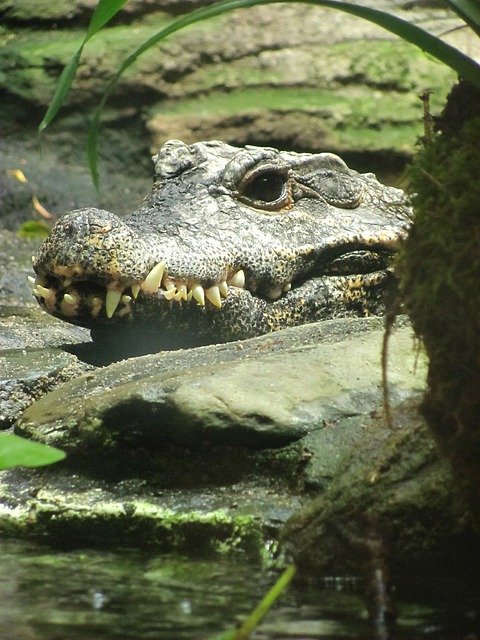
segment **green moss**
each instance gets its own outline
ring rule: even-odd
[[[446,92],[457,77],[455,73],[444,65],[430,57],[418,48],[403,41],[378,40],[373,42],[369,41],[367,47],[365,42],[353,43],[340,43],[335,48],[337,55],[350,53],[351,61],[349,69],[353,76],[367,85],[382,88],[392,88],[403,92],[417,91],[428,88],[435,93],[434,102],[441,104]]]
[[[179,512],[142,500],[132,500],[126,503],[97,498],[93,492],[90,499],[86,496],[79,498],[73,494],[67,497],[42,490],[42,501],[37,503],[33,513],[28,509],[0,509],[0,532],[6,535],[32,536],[79,544],[96,544],[100,546],[117,544],[160,549],[168,551],[229,553],[239,550],[248,551],[259,557],[263,557],[265,552],[265,535],[260,519],[250,515],[232,514],[220,508],[209,512],[183,510]]]
[[[43,2],[39,3],[38,0],[23,0],[19,2],[16,0],[0,0],[0,12],[8,18],[22,21],[31,21],[36,19],[44,21],[65,19],[70,17],[79,10],[84,3],[79,0],[49,0],[49,3]]]
[[[433,91],[433,101],[441,101],[453,79],[453,73],[444,66],[430,60],[418,49],[403,42],[378,41],[339,43],[321,51],[322,68],[308,64],[313,48],[305,48],[305,68],[300,75],[304,80],[289,77],[288,71],[280,64],[260,65],[256,55],[247,55],[235,60],[226,52],[224,61],[219,49],[219,61],[197,65],[195,52],[186,51],[177,57],[179,62],[178,72],[182,83],[182,94],[198,95],[219,88],[238,91],[259,87],[267,93],[261,104],[266,108],[288,108],[296,91],[311,87],[310,95],[314,96],[313,87],[318,87],[319,94],[315,103],[310,100],[300,108],[320,108],[325,105],[333,107],[332,100],[322,96],[334,95],[334,90],[340,93],[338,108],[342,108],[342,90],[366,86],[371,99],[351,112],[361,117],[377,115],[368,105],[378,97],[377,91],[394,91],[394,105],[387,102],[383,108],[401,121],[406,117],[401,113],[406,109],[411,110],[416,93],[428,88]],[[81,43],[84,30],[74,29],[55,29],[55,37],[47,30],[22,29],[10,33],[5,46],[0,49],[0,85],[25,98],[47,104],[52,94],[61,69]],[[91,100],[102,90],[105,78],[113,74],[121,60],[170,21],[170,17],[160,11],[137,23],[106,28],[93,38],[86,46],[79,69],[78,92],[72,92],[72,102]],[[160,77],[162,72],[159,62],[159,47],[155,47],[145,53],[120,81],[120,86],[133,83],[151,91],[152,85],[170,81]],[[211,48],[211,34],[219,33],[230,17],[224,16],[195,26],[196,41],[200,42],[200,33],[210,34],[207,46]],[[274,86],[288,87],[292,87],[284,105],[278,97],[272,107],[268,101],[268,88]],[[231,108],[241,109],[248,98],[248,92],[243,101],[237,94]],[[188,35],[180,34],[174,37],[176,44],[188,40]],[[419,118],[421,111],[419,104],[409,116]],[[215,99],[208,112],[215,113]],[[165,54],[172,62],[172,55],[165,49]],[[199,44],[198,57],[203,52]],[[294,103],[300,104],[300,95]],[[173,93],[178,92],[173,83]]]
[[[273,111],[279,114],[279,122],[282,114],[290,114],[295,121],[301,114],[308,120],[310,131],[321,128],[325,146],[336,149],[363,150],[393,149],[413,154],[416,140],[422,132],[422,105],[416,96],[387,93],[373,96],[369,88],[358,89],[322,90],[307,88],[254,88],[234,90],[230,92],[214,91],[198,98],[158,104],[151,110],[152,117],[157,118],[162,130],[168,124],[168,118],[184,118],[186,130],[194,117],[196,122],[203,118],[227,119],[236,116],[261,117],[262,112]]]
[[[478,140],[480,136],[480,117],[469,122],[454,139],[439,132],[419,152],[408,173],[411,189],[414,193],[415,220],[413,229],[400,257],[399,263],[403,281],[403,290],[415,328],[431,350],[430,357],[439,349],[454,369],[459,363],[459,350],[471,351],[477,343],[479,326],[476,318],[480,304],[478,277],[480,266],[480,160],[478,150]],[[471,325],[464,323],[466,313],[473,320]]]
[[[24,29],[11,33],[6,45],[0,49],[0,86],[19,96],[45,105],[49,103],[55,89],[57,81],[62,69],[66,65],[80,45],[85,33],[84,29],[74,28],[72,29],[56,29],[54,38],[49,30],[40,31],[29,29]],[[72,102],[93,100],[94,95],[103,92],[105,78],[110,77],[117,69],[120,60],[124,59],[134,48],[153,35],[168,22],[164,13],[156,14],[156,20],[146,25],[123,25],[104,29],[88,42],[83,53],[71,98]],[[78,93],[74,92],[77,86]]]

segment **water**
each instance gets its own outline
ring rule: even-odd
[[[154,555],[132,550],[110,552],[91,550],[57,551],[30,543],[0,540],[0,640],[206,640],[233,627],[250,612],[275,580],[277,574],[242,556],[234,558],[216,557],[205,559],[167,555]],[[334,640],[372,637],[358,580],[338,581],[326,579],[324,588],[292,586],[279,600],[256,632],[256,640]],[[400,640],[453,640],[457,638],[477,638],[479,609],[462,594],[458,599],[436,593],[431,601],[399,602],[400,617],[396,637]]]

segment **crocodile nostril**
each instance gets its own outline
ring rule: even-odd
[[[152,158],[155,165],[155,169],[156,177],[160,179],[165,178],[171,178],[179,175],[193,166],[195,161],[195,157],[190,147],[180,140],[170,140],[165,143],[160,151]]]

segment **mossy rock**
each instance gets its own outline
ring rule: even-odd
[[[423,404],[423,410],[436,437],[452,463],[454,471],[468,498],[480,525],[480,432],[478,421],[480,410],[480,293],[478,285],[480,266],[480,156],[478,152],[478,141],[480,137],[480,94],[474,87],[461,83],[452,93],[432,138],[426,141],[408,172],[414,197],[415,215],[414,224],[399,260],[403,294],[414,328],[423,341],[430,360],[428,383],[429,388]]]
[[[452,477],[447,462],[441,458],[425,423],[419,415],[415,401],[408,400],[394,410],[394,428],[388,429],[383,428],[384,418],[380,412],[364,427],[363,437],[343,460],[334,479],[323,493],[304,509],[295,514],[288,522],[284,532],[284,544],[295,560],[302,573],[315,579],[322,575],[335,575],[358,571],[370,556],[373,538],[381,539],[391,570],[395,574],[423,571],[428,573],[470,567],[478,545],[478,536],[474,532],[465,505],[453,489]]]

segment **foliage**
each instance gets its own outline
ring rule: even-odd
[[[271,608],[278,598],[285,590],[295,575],[296,570],[294,565],[290,565],[280,576],[273,586],[265,595],[260,602],[243,623],[239,629],[226,632],[210,640],[249,640],[251,634]]]
[[[373,8],[336,0],[287,0],[291,2],[298,2],[337,9],[368,20],[399,36],[406,41],[412,43],[452,68],[463,78],[480,88],[480,66],[470,58],[455,48],[424,30],[390,13]],[[93,180],[98,188],[99,183],[98,162],[98,138],[101,115],[106,102],[122,74],[146,51],[173,33],[193,24],[236,9],[281,2],[285,0],[223,0],[222,2],[195,10],[175,20],[144,42],[127,57],[107,84],[104,94],[93,115],[88,137],[87,148],[88,161]],[[85,44],[124,6],[126,0],[100,0],[93,14],[84,39],[80,47],[64,70],[59,80],[55,94],[39,129],[43,131],[53,119],[64,102],[72,85]],[[480,33],[480,11],[477,0],[445,0],[448,5],[478,33]]]
[[[36,467],[50,464],[60,461],[65,457],[65,453],[59,449],[25,439],[15,435],[11,434],[0,433],[0,469],[6,469],[17,466]]]
[[[65,100],[75,77],[83,50],[88,41],[119,12],[128,0],[100,0],[92,16],[85,36],[79,48],[74,55],[69,63],[64,69],[59,79],[55,94],[44,118],[39,126],[40,133],[47,126],[55,116],[58,110]]]
[[[454,11],[480,36],[480,5],[478,0],[445,0],[446,4]]]
[[[49,234],[52,228],[47,223],[42,220],[28,220],[22,223],[18,231],[18,235],[23,238],[33,239],[42,238],[46,238]]]

